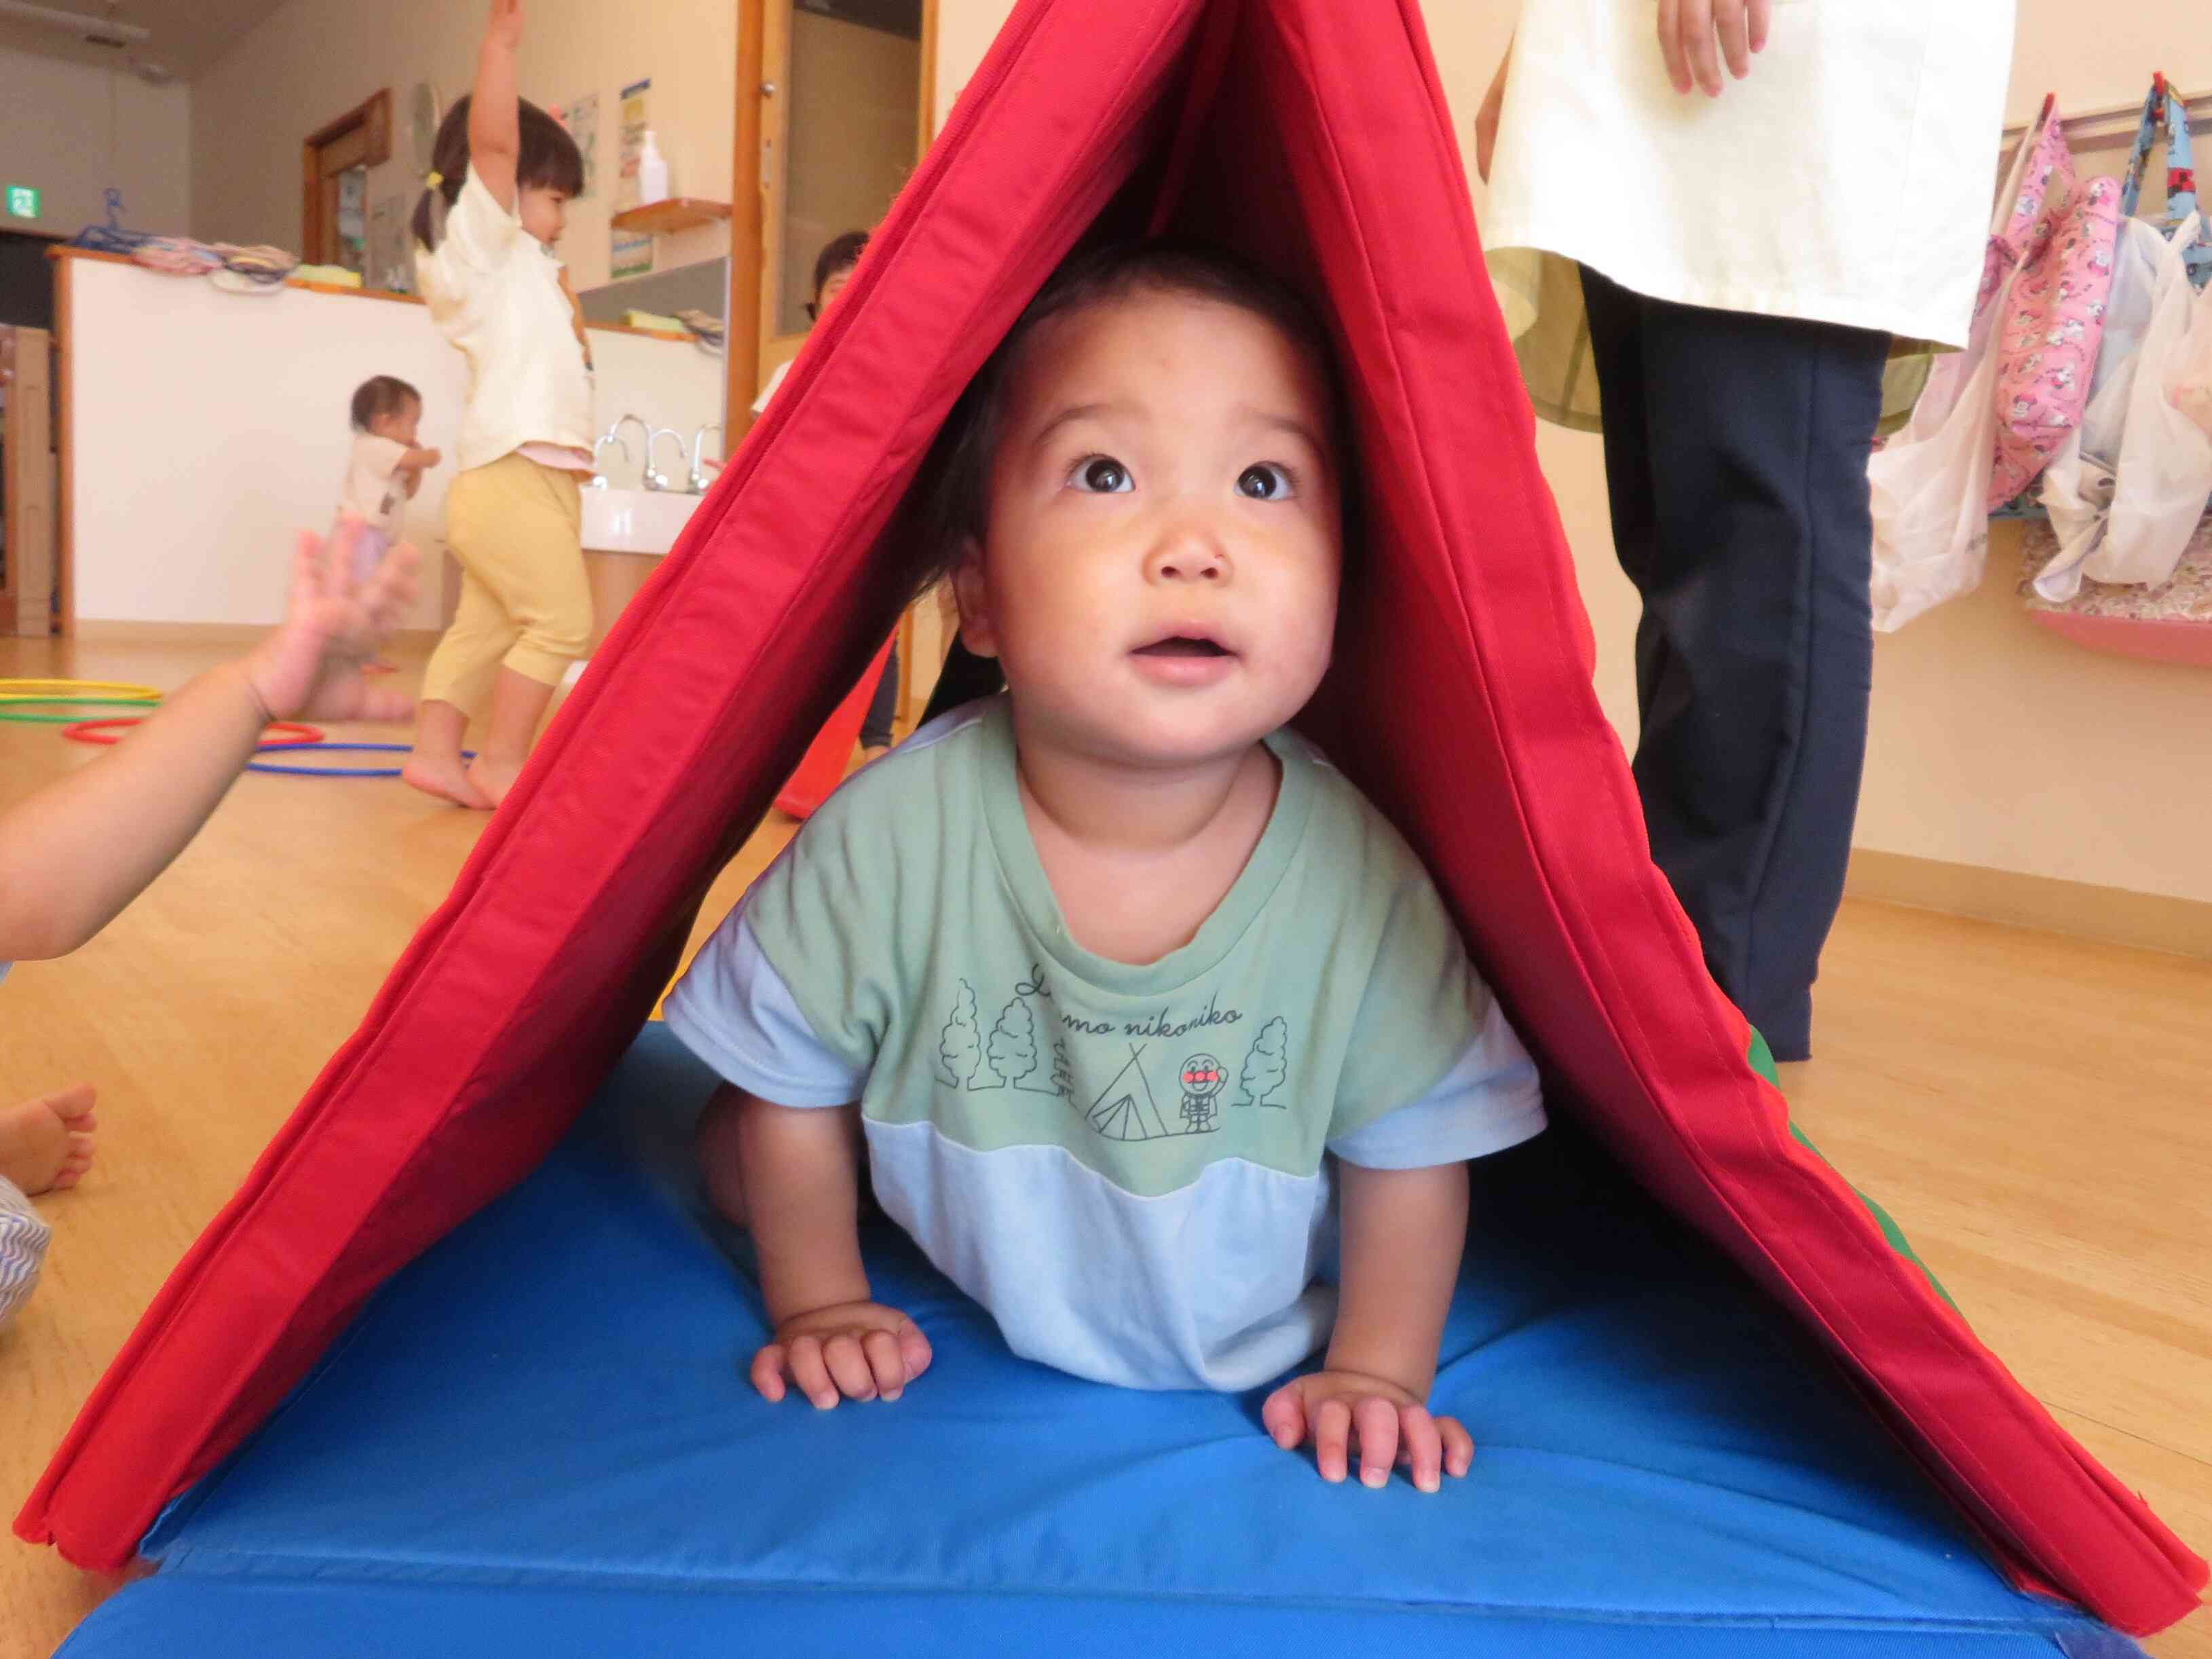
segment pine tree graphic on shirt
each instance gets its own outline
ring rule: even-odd
[[[986,1067],[986,1057],[980,1033],[975,994],[970,983],[963,979],[952,1012],[940,1036],[937,1078],[949,1087],[964,1086],[972,1091],[1003,1085],[1003,1080],[994,1072],[988,1083],[981,1080]]]
[[[1287,1076],[1287,1024],[1279,1015],[1267,1022],[1246,1059],[1239,1080],[1246,1097],[1237,1103],[1241,1107],[1273,1106],[1277,1109],[1286,1109],[1285,1103],[1271,1102],[1267,1097],[1283,1086]]]
[[[1030,1093],[1056,1094],[1062,1092],[1056,1081],[1047,1081],[1042,1077],[1042,1063],[1035,1017],[1025,999],[1017,993],[1006,1005],[990,1036],[985,1052],[994,1073],[1015,1088]]]

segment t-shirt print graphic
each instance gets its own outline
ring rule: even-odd
[[[1222,1097],[1231,1082],[1228,1062],[1209,1051],[1190,1054],[1174,1072],[1175,1087],[1164,1092],[1174,1109],[1165,1110],[1147,1073],[1147,1057],[1158,1044],[1128,1042],[1127,1056],[1086,1105],[1080,1096],[1070,1035],[1048,1036],[1052,1016],[1032,1006],[1032,1000],[1049,1000],[1041,973],[1017,984],[985,1036],[979,998],[971,981],[960,979],[939,1037],[934,1075],[943,1087],[973,1093],[1006,1090],[1064,1098],[1101,1139],[1126,1144],[1215,1133],[1222,1127]],[[1289,1027],[1281,1016],[1267,1019],[1242,1062],[1231,1109],[1287,1107],[1278,1098],[1289,1073]],[[1085,1060],[1096,1056],[1099,1030],[1085,1022],[1073,1037],[1091,1036],[1083,1051]],[[1082,1066],[1084,1075],[1096,1076],[1112,1059],[1100,1056],[1101,1065]]]

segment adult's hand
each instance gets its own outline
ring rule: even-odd
[[[1750,73],[1752,57],[1767,45],[1773,0],[1658,0],[1657,21],[1660,45],[1674,90],[1686,95],[1696,86],[1712,97],[1719,97],[1726,84],[1722,70],[1724,61],[1728,74],[1741,81]]]

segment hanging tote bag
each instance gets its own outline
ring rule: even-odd
[[[1872,596],[1874,627],[1893,632],[1933,606],[1978,586],[1986,562],[1990,528],[1985,498],[1995,427],[1996,337],[2016,274],[2001,271],[1975,316],[1967,347],[1938,359],[1909,422],[1870,457],[1869,470],[1874,528]]]
[[[2166,370],[2165,390],[2168,403],[2212,439],[2212,284],[2208,284],[2199,292],[2187,338]]]
[[[2082,422],[2051,461],[2042,477],[2039,494],[2055,547],[2038,532],[2033,590],[2044,601],[2060,605],[2074,598],[2082,584],[2082,564],[2100,550],[2108,530],[2127,418],[2138,373],[2143,362],[2142,345],[2154,313],[2160,279],[2173,265],[2172,246],[2165,236],[2142,220],[2130,218],[2120,224],[2104,337]]]
[[[2120,187],[2110,179],[2080,184],[2053,97],[2046,97],[2039,118],[2021,145],[2009,186],[1999,203],[1984,273],[1985,290],[1996,269],[2008,263],[2016,273],[1998,344],[1994,444],[1985,508],[1993,512],[2026,490],[2080,422],[2088,400],[2106,312],[2120,210]]]
[[[2187,277],[2186,252],[2202,225],[2198,216],[2191,214],[2166,247],[2150,322],[2142,348],[2144,368],[2136,375],[2125,417],[2110,525],[2102,546],[2083,563],[2083,574],[2100,581],[2150,586],[2169,580],[2212,499],[2212,438],[2172,405],[2166,393],[2165,367],[2185,355],[2196,319],[2197,297]]]
[[[2191,137],[2185,106],[2161,73],[2155,75],[2139,122],[2138,131],[2122,189],[2120,211],[2128,216],[2136,216],[2150,154],[2163,127],[2166,145],[2166,201],[2164,216],[2152,222],[2168,234],[2197,210]],[[2199,232],[2185,247],[2185,261],[2191,282],[2200,289],[2212,283],[2212,232],[2200,222]]]

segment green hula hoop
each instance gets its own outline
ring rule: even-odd
[[[39,707],[65,708],[101,706],[145,708],[158,706],[149,700],[138,698],[92,697],[60,697],[53,698],[26,698],[16,703],[0,707],[0,721],[30,724],[74,724],[84,717],[72,713],[46,714],[26,712],[29,708]]]

